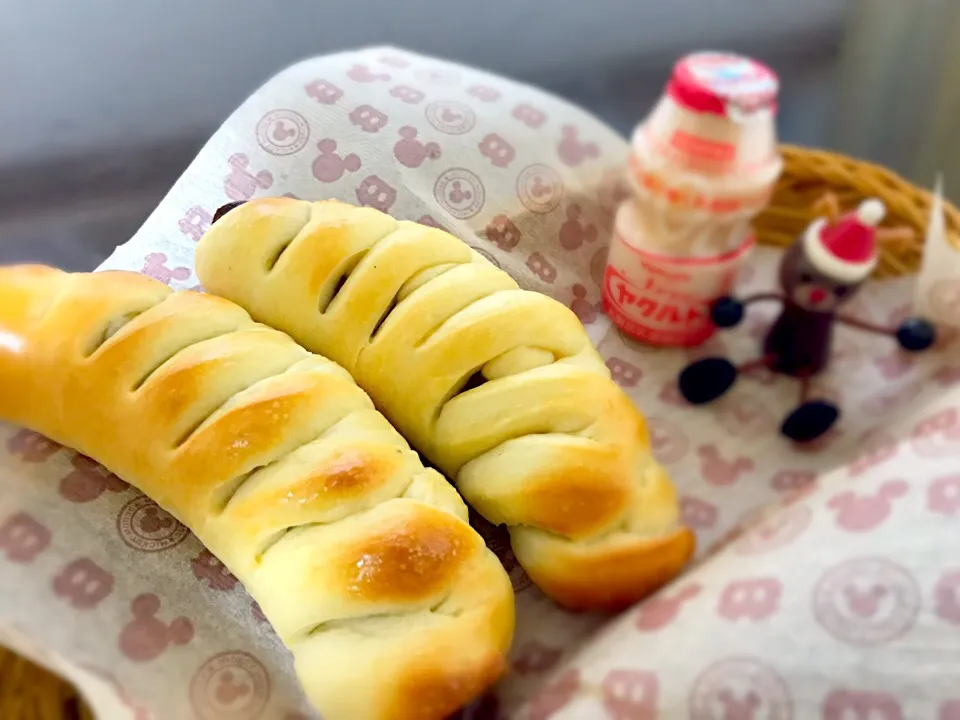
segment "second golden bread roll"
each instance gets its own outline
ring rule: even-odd
[[[196,273],[206,289],[240,304],[260,321],[286,331],[306,347],[330,357],[348,369],[384,413],[417,449],[453,480],[466,500],[490,522],[508,526],[515,556],[534,582],[554,600],[573,609],[618,609],[639,600],[676,575],[694,552],[694,535],[679,523],[677,497],[668,476],[652,457],[645,421],[617,385],[572,311],[543,294],[521,290],[511,278],[464,243],[443,231],[336,201],[309,202],[281,197],[249,201],[224,212],[198,244]]]
[[[505,570],[467,522],[467,509],[441,474],[427,468],[344,369],[325,358],[310,354],[281,332],[255,323],[242,309],[223,299],[192,292],[175,293],[155,280],[131,273],[68,274],[45,266],[0,267],[0,419],[29,427],[98,460],[188,526],[247,588],[292,653],[305,692],[328,720],[441,720],[488,687],[502,671],[513,628],[513,595]]]

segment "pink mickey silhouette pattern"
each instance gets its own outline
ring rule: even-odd
[[[531,128],[539,128],[547,121],[547,115],[538,109],[526,103],[523,103],[516,106],[512,112],[512,116],[526,125]]]
[[[307,95],[321,104],[330,105],[336,104],[343,96],[343,90],[330,81],[319,79],[311,82],[304,87]]]
[[[753,471],[755,467],[753,460],[748,457],[742,456],[725,460],[718,448],[712,444],[699,446],[697,453],[700,460],[700,469],[702,477],[710,484],[718,486],[724,486],[733,484],[742,476]]]
[[[591,159],[597,159],[600,155],[599,147],[594,142],[584,142],[580,140],[578,128],[566,124],[561,130],[561,138],[557,150],[560,161],[570,167],[576,167]]]
[[[114,576],[88,557],[81,557],[70,562],[53,578],[52,585],[55,596],[65,599],[74,608],[80,610],[92,609],[101,603],[112,592],[114,585]]]
[[[199,720],[257,720],[261,718],[270,696],[270,677],[264,665],[250,653],[238,651],[226,651],[210,657],[196,672],[190,684],[190,699]],[[275,712],[271,717],[278,717]]]
[[[667,465],[677,462],[687,455],[690,445],[687,436],[678,425],[661,417],[654,416],[646,418],[653,456],[660,462]]]
[[[6,447],[9,453],[26,463],[43,463],[59,451],[62,446],[52,440],[32,431],[25,429],[20,429],[7,439]]]
[[[384,73],[376,73],[367,65],[358,63],[353,65],[347,72],[347,76],[352,80],[359,83],[385,82],[391,80],[391,75]]]
[[[960,570],[951,570],[943,573],[937,582],[934,589],[935,613],[937,617],[951,624],[960,626]]]
[[[652,632],[661,630],[674,622],[685,605],[700,595],[702,588],[698,583],[691,583],[669,595],[662,591],[653,597],[640,604],[633,623],[636,628],[643,632]]]
[[[812,521],[813,513],[809,507],[800,503],[795,503],[773,510],[741,535],[734,546],[737,553],[744,555],[757,555],[778,550],[792,543],[808,528]]]
[[[514,670],[521,675],[540,674],[553,668],[559,660],[562,654],[562,648],[545,645],[535,639],[525,643],[518,648],[512,663]]]
[[[684,495],[680,498],[679,503],[681,517],[684,523],[695,530],[708,530],[715,527],[719,514],[717,506],[707,501],[691,496]]]
[[[550,284],[554,283],[557,277],[557,269],[546,257],[539,252],[533,252],[528,258],[526,264],[529,269],[543,281]]]
[[[917,424],[911,434],[911,445],[917,454],[926,457],[934,458],[954,456],[960,454],[960,413],[955,407],[950,407],[933,414]]]
[[[178,226],[181,232],[195,242],[198,242],[203,235],[209,228],[212,222],[212,214],[205,209],[199,206],[193,206],[186,211],[183,217],[179,221]]]
[[[528,705],[525,720],[549,720],[556,713],[567,705],[576,695],[580,688],[581,682],[579,670],[572,668],[566,670],[549,683],[541,687]]]
[[[360,205],[371,207],[386,213],[397,200],[397,191],[376,174],[365,177],[356,189],[355,194]]]
[[[732,580],[722,591],[718,601],[717,612],[720,617],[730,621],[746,619],[756,622],[765,620],[777,613],[780,608],[780,601],[783,591],[783,586],[780,579],[769,577]]]
[[[389,118],[386,114],[368,104],[363,104],[358,106],[350,113],[349,118],[353,125],[368,133],[378,133],[387,123]]]
[[[516,152],[513,146],[505,139],[501,136],[495,133],[488,133],[481,141],[478,146],[481,155],[488,159],[495,167],[502,168],[507,168],[516,156]]]
[[[102,466],[89,458],[79,454],[75,454],[71,459],[72,470],[61,479],[58,490],[61,496],[71,502],[78,503],[90,502],[100,497],[103,493],[108,491],[116,493],[125,491],[129,489],[129,485]]]
[[[842,529],[851,532],[867,532],[878,528],[891,514],[894,499],[905,496],[910,486],[904,480],[892,480],[884,483],[873,492],[860,493],[848,490],[835,495],[826,503],[829,509],[836,511],[836,525]]]
[[[488,240],[504,251],[509,252],[518,245],[522,237],[522,233],[508,216],[504,214],[498,214],[490,220],[485,229],[484,234]]]
[[[139,523],[144,532],[149,533],[156,533],[172,526],[176,522],[172,516],[158,508],[150,507],[145,510]]]
[[[418,131],[413,126],[405,126],[399,129],[400,140],[394,145],[394,156],[401,164],[409,168],[418,168],[427,159],[438,159],[441,155],[441,147],[435,142],[422,143],[417,139]]]
[[[410,86],[402,85],[391,88],[389,95],[408,104],[420,104],[425,98],[425,94],[421,91]]]
[[[626,388],[636,387],[643,375],[642,370],[635,365],[623,359],[612,356],[607,359],[605,363],[611,374],[612,379],[621,387]]]
[[[245,697],[249,695],[251,691],[250,686],[244,683],[238,682],[231,671],[225,671],[221,676],[215,691],[216,698],[221,704],[226,705],[232,704],[237,700]]]
[[[820,485],[817,479],[793,490],[784,493],[783,498],[783,503],[788,505],[806,499],[815,493],[820,490]]]
[[[295,154],[305,146],[309,138],[310,132],[309,124],[306,118],[298,112],[288,109],[275,109],[265,114],[258,123],[256,127],[256,136],[259,146],[268,153],[281,157]]]
[[[883,465],[895,457],[898,451],[899,446],[895,438],[882,428],[872,428],[861,435],[858,441],[859,455],[848,465],[848,475],[854,478]]]
[[[832,690],[825,698],[822,704],[822,720],[904,720],[903,710],[897,698],[889,693],[876,691],[855,690],[844,688]]]
[[[269,189],[273,184],[273,176],[268,170],[262,170],[254,173],[249,170],[250,159],[245,153],[235,153],[228,160],[230,171],[224,181],[224,188],[226,196],[233,201],[243,201],[250,200],[259,189]]]
[[[32,563],[50,544],[52,537],[52,533],[45,525],[28,513],[18,512],[7,517],[0,525],[0,553],[13,563],[22,565]]]
[[[357,172],[361,167],[361,161],[358,155],[351,153],[343,156],[337,155],[337,141],[327,138],[319,141],[317,147],[320,155],[312,163],[312,174],[319,182],[330,183],[338,181],[347,172]]]
[[[658,717],[659,681],[656,673],[646,670],[624,669],[615,669],[608,672],[601,683],[601,691],[602,703],[610,720],[654,720]]]
[[[817,475],[815,471],[803,469],[783,469],[777,471],[770,480],[770,484],[773,490],[783,493],[793,493],[805,487],[816,480]]]
[[[960,515],[960,475],[951,475],[934,479],[927,491],[927,509],[933,513],[945,516],[955,516]]]
[[[443,208],[452,215],[461,220],[470,218],[478,214],[485,204],[486,191],[480,178],[473,172],[465,168],[458,168],[454,167],[447,170],[439,175],[434,185],[434,196]]]
[[[900,637],[913,626],[921,605],[920,592],[915,579],[906,569],[881,556],[849,560],[828,569],[816,584],[813,596],[814,615],[822,627],[835,638],[850,645],[861,647],[881,645]]]
[[[167,623],[157,616],[161,607],[161,601],[155,594],[145,593],[136,597],[130,605],[132,618],[122,629],[119,638],[119,648],[126,657],[137,662],[145,662],[153,660],[162,655],[170,645],[187,645],[192,639],[195,631],[189,618],[180,616]]]
[[[117,531],[123,542],[133,549],[149,553],[165,551],[178,545],[185,540],[189,533],[188,529],[146,496],[138,495],[121,507],[117,517]]]
[[[534,164],[524,168],[518,175],[517,184],[517,194],[523,205],[532,212],[540,214],[548,213],[558,207],[562,200],[564,192],[564,185],[562,179],[558,173],[548,166],[540,164]]]
[[[447,100],[440,100],[432,103],[425,108],[425,116],[430,124],[439,131],[448,134],[459,135],[469,132],[475,126],[476,118],[474,111],[468,106],[459,102]]]
[[[774,669],[753,658],[747,657],[737,657],[719,660],[703,671],[694,683],[691,690],[689,720],[714,720],[720,718],[724,720],[791,720],[793,716],[792,701],[787,686]]]
[[[676,379],[671,378],[663,384],[656,398],[664,404],[676,407],[688,407],[688,403],[683,397],[679,390]]]
[[[483,85],[473,85],[468,89],[468,93],[472,96],[486,103],[490,103],[495,102],[501,98],[502,94],[494,88]]]
[[[566,214],[566,219],[561,226],[559,233],[559,243],[565,250],[572,251],[578,249],[585,243],[594,243],[598,237],[598,231],[596,225],[586,224],[580,221],[581,211],[580,205],[572,204],[567,207]]]
[[[212,589],[224,591],[232,590],[238,583],[236,577],[227,569],[225,565],[208,550],[204,549],[191,561],[191,567],[195,577]]]
[[[598,302],[592,303],[587,299],[587,291],[586,287],[576,282],[571,289],[573,297],[570,306],[582,324],[588,325],[594,322],[600,317],[600,313],[602,309],[602,303]]]
[[[156,252],[148,254],[145,258],[144,264],[141,270],[142,273],[168,285],[173,281],[178,281],[183,282],[190,278],[191,272],[189,268],[185,267],[177,267],[173,268],[167,267],[168,257],[163,253]]]
[[[472,194],[471,190],[461,187],[461,183],[455,180],[452,184],[449,196],[453,202],[458,203],[471,198]]]

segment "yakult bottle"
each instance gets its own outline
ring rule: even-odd
[[[766,205],[782,167],[774,128],[778,80],[772,70],[749,58],[724,53],[704,52],[685,57],[676,64],[666,90],[648,118],[638,126],[633,136],[628,173],[635,195],[620,208],[610,250],[603,294],[604,307],[614,323],[633,337],[652,344],[687,346],[705,342],[714,330],[708,314],[711,301],[732,291],[737,269],[752,248],[751,220]]]

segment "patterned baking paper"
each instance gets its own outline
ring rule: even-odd
[[[624,195],[625,140],[585,112],[533,88],[474,70],[391,48],[373,48],[305,61],[284,71],[258,90],[219,129],[139,232],[101,266],[141,271],[180,289],[199,287],[193,271],[194,247],[221,203],[269,195],[347,200],[451,231],[515,277],[522,286],[549,294],[577,312],[617,381],[646,413],[656,454],[678,483],[684,517],[700,537],[698,565],[655,597],[616,618],[563,612],[543,597],[517,566],[504,535],[486,525],[479,528],[512,575],[519,619],[508,674],[490,694],[463,712],[464,718],[571,719],[826,720],[960,720],[960,562],[955,554],[960,525],[960,353],[944,346],[922,357],[907,357],[890,340],[839,330],[831,373],[817,381],[818,392],[841,402],[845,412],[836,430],[812,447],[796,449],[777,437],[777,425],[798,400],[794,382],[762,373],[742,380],[727,398],[706,409],[685,407],[675,392],[675,375],[685,363],[705,352],[752,358],[769,317],[751,312],[744,325],[691,352],[645,348],[617,333],[600,311],[600,285],[614,208]],[[76,681],[104,719],[293,720],[316,717],[298,689],[288,654],[243,588],[190,533],[148,499],[88,459],[21,428],[0,429],[0,641]],[[869,286],[850,309],[869,320],[895,323],[909,312],[910,280]],[[745,291],[772,287],[776,255],[761,249],[741,281]]]

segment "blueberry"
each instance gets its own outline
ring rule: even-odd
[[[935,342],[936,333],[933,325],[927,321],[920,318],[909,318],[900,325],[896,332],[897,341],[903,349],[912,352],[919,352],[927,349]]]
[[[742,321],[744,313],[744,306],[742,302],[732,297],[722,297],[715,301],[711,307],[711,318],[715,325],[722,328],[728,328],[736,326]]]

